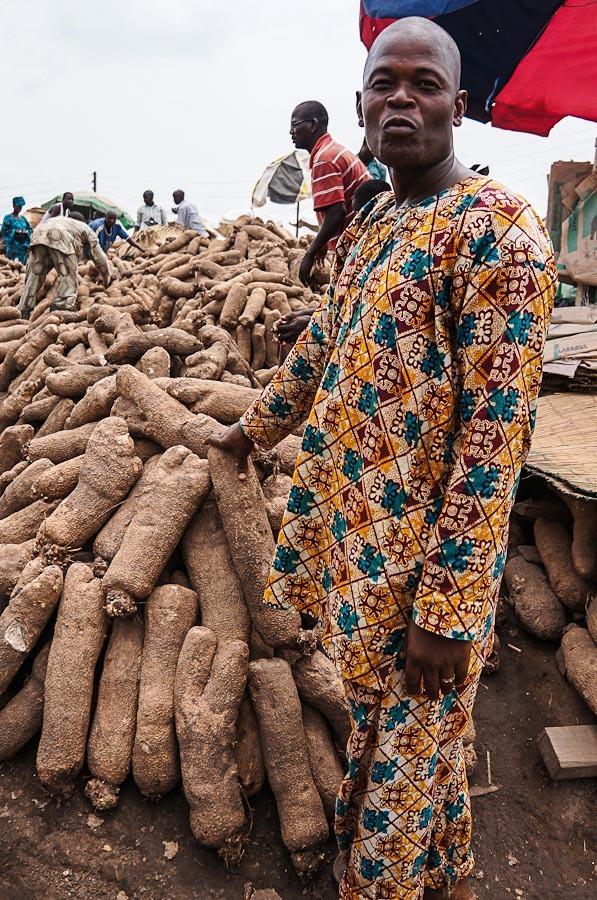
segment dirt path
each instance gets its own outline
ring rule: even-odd
[[[238,869],[227,871],[214,854],[198,847],[189,833],[187,808],[180,790],[156,804],[142,800],[134,785],[127,784],[117,813],[95,819],[80,793],[62,808],[49,801],[34,777],[34,747],[0,768],[0,900],[216,900],[243,900],[245,884],[275,888],[284,900],[332,900],[337,894],[327,870],[307,889],[298,882],[280,839],[275,804],[267,791],[257,800],[247,853]],[[486,752],[490,752],[492,780],[500,789],[472,800],[475,818],[476,886],[480,900],[580,900],[597,895],[597,848],[595,841],[596,780],[551,782],[543,769],[534,741],[543,726],[592,722],[591,714],[560,676],[553,660],[553,647],[524,637],[513,625],[502,627],[502,664],[498,675],[483,678],[475,711],[479,763],[472,783],[479,788],[487,787]],[[164,841],[179,845],[173,859],[166,859]],[[331,861],[335,848],[330,840],[328,855]],[[523,652],[507,648],[509,642]]]

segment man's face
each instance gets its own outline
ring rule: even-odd
[[[175,205],[179,205],[182,201],[183,199],[183,195],[180,191],[175,191],[173,194],[173,200]]]
[[[466,107],[466,92],[457,90],[453,66],[449,56],[440,44],[436,44],[426,36],[401,35],[396,33],[375,47],[365,73],[362,97],[358,110],[364,121],[367,142],[374,156],[391,168],[426,168],[445,158],[452,151],[452,128],[461,124]]]
[[[116,221],[116,217],[114,214],[108,213],[105,217],[105,225],[110,229],[113,227]]]
[[[148,191],[143,194],[143,198],[145,205],[150,206],[152,206],[154,197],[153,192],[149,191]]]
[[[72,209],[74,203],[74,199],[72,194],[65,194],[63,198],[63,206],[67,209]]]
[[[306,117],[304,113],[302,115],[300,109],[295,109],[291,115],[290,130],[290,135],[294,144],[297,149],[309,149],[311,145],[310,140],[316,123],[315,119]]]

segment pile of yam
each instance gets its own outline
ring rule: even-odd
[[[340,680],[321,647],[319,631],[305,628],[297,612],[269,610],[261,601],[301,437],[293,435],[251,464],[247,481],[239,482],[234,463],[208,441],[243,413],[275,369],[277,347],[271,340],[271,325],[284,311],[314,302],[295,277],[303,250],[277,226],[243,218],[232,225],[223,239],[206,240],[186,231],[130,260],[109,254],[117,277],[105,291],[91,263],[81,263],[78,310],[50,311],[56,280],[51,272],[30,321],[22,321],[17,310],[24,270],[0,259],[0,762],[10,759],[32,740],[37,740],[37,776],[48,793],[62,800],[81,790],[98,811],[115,809],[123,782],[132,777],[143,795],[156,801],[181,783],[189,805],[191,830],[201,844],[216,849],[229,864],[240,858],[250,830],[252,799],[268,782],[276,799],[283,840],[300,875],[310,875],[321,861],[343,769],[349,716]]]
[[[511,518],[508,560],[503,574],[507,602],[511,605],[523,628],[535,637],[560,644],[556,657],[560,669],[591,709],[597,714],[597,499],[578,495],[545,485],[537,479],[530,489],[528,497],[515,504]]]

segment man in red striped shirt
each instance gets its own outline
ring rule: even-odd
[[[300,279],[307,286],[310,281],[311,271],[316,260],[329,249],[335,249],[336,239],[350,222],[353,216],[352,201],[355,189],[370,177],[366,167],[356,155],[333,140],[328,131],[328,114],[324,106],[318,101],[306,101],[299,104],[294,110],[291,117],[290,134],[296,147],[310,151],[310,166],[312,178],[312,196],[320,228],[304,257],[299,272]]]

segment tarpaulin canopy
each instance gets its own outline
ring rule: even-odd
[[[252,195],[252,205],[258,207],[264,206],[268,199],[273,203],[284,204],[293,204],[311,196],[309,169],[309,154],[305,151],[297,150],[285,156],[280,157],[269,164],[255,186]]]
[[[96,212],[104,214],[110,209],[114,210],[124,227],[131,228],[135,223],[125,210],[105,196],[92,192],[80,191],[74,193],[74,209],[82,213],[88,221],[91,220]],[[47,210],[53,205],[62,201],[62,194],[61,194],[42,204],[42,208]]]
[[[597,0],[479,0],[361,0],[360,36],[368,49],[382,30],[394,21],[409,16],[421,16],[433,19],[453,36],[462,54],[462,85],[469,93],[468,116],[501,128],[546,135],[557,122],[569,115],[597,122],[597,92],[593,87],[597,80]]]

